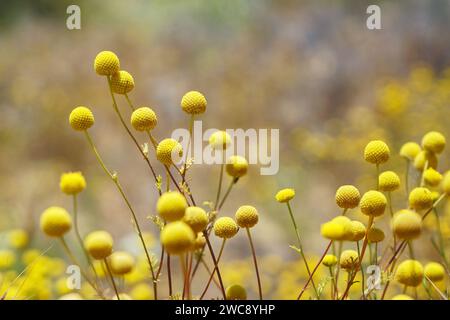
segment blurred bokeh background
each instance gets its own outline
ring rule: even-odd
[[[438,130],[450,137],[449,117],[450,87],[450,3],[444,0],[380,1],[215,1],[76,1],[21,0],[0,2],[0,231],[15,227],[28,229],[37,246],[47,246],[50,240],[39,233],[38,217],[47,206],[57,205],[71,208],[71,199],[59,191],[59,177],[62,172],[82,170],[89,186],[80,197],[81,229],[85,232],[99,228],[108,229],[125,248],[134,236],[127,210],[113,185],[100,169],[82,134],[72,131],[68,123],[68,115],[75,105],[91,106],[97,121],[91,132],[107,164],[117,172],[146,230],[157,231],[147,217],[155,213],[156,194],[148,170],[112,111],[106,80],[93,72],[93,59],[100,50],[112,50],[120,57],[122,67],[134,76],[136,87],[130,95],[135,104],[152,106],[160,120],[154,134],[159,139],[168,137],[173,129],[188,126],[188,118],[178,106],[185,91],[200,90],[208,99],[208,111],[201,117],[204,128],[280,128],[280,170],[275,176],[260,176],[259,166],[253,166],[232,192],[221,214],[232,215],[241,204],[252,204],[260,210],[260,222],[254,235],[259,254],[295,260],[298,254],[287,246],[295,241],[286,208],[274,200],[275,193],[282,187],[296,188],[297,196],[292,203],[308,253],[319,255],[325,242],[318,232],[320,224],[339,213],[334,201],[334,191],[342,184],[355,184],[363,193],[374,186],[375,168],[363,161],[364,145],[371,139],[384,139],[391,148],[392,159],[385,167],[403,174],[404,163],[397,155],[401,145],[408,141],[418,141],[427,131]],[[219,174],[219,167],[195,165],[189,173],[192,191],[200,201],[213,201]],[[381,6],[382,30],[368,30],[366,26],[366,7],[374,2]],[[67,30],[66,25],[66,9],[69,4],[77,4],[81,7],[82,30]],[[224,258],[249,258],[248,247],[244,240],[229,242]],[[402,189],[394,196],[394,205],[402,206],[406,197]],[[449,150],[445,150],[439,165],[440,170],[447,170]],[[119,106],[127,115],[129,110],[124,98],[118,97]],[[146,142],[144,135],[138,135],[141,142]]]

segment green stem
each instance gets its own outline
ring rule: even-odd
[[[224,204],[231,191],[232,187],[236,184],[239,178],[233,178],[226,192],[219,205],[218,210],[220,210]]]
[[[219,182],[216,197],[216,199],[214,203],[214,211],[216,211],[219,203],[218,204],[219,200],[220,197],[222,184],[224,168],[224,163],[222,162],[221,164],[219,178]]]
[[[248,228],[246,228],[247,233],[251,249],[254,263],[257,280],[258,286],[259,296],[260,300],[263,300],[262,290],[260,276],[257,261],[256,254],[252,239],[250,229]]]
[[[106,258],[104,259],[103,260],[107,270],[107,272],[109,276],[114,290],[117,298],[119,300],[121,300],[120,297],[115,281],[111,271],[108,263]]]
[[[365,284],[364,273],[363,266],[361,263],[360,267],[362,280],[361,284],[362,294],[364,300],[366,299],[365,292]],[[356,241],[358,255],[359,257],[361,253],[360,248],[359,241]],[[370,243],[369,245],[369,257],[370,255]],[[355,272],[357,272],[356,270]]]

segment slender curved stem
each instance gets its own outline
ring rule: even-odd
[[[238,179],[239,178],[233,178],[226,192],[219,205],[218,210],[220,210],[224,204],[229,195],[231,191],[233,186],[237,183]]]
[[[215,273],[217,269],[215,268],[214,268],[210,275],[210,276],[207,282],[206,286],[203,291],[199,299],[200,300],[202,300],[207,292]],[[217,259],[217,264],[219,263],[225,246],[226,240],[226,238],[224,238],[222,242],[221,246]]]
[[[106,258],[104,259],[103,260],[105,265],[110,279],[114,290],[117,298],[119,300],[121,300],[120,297],[115,281],[108,263]]]
[[[251,235],[250,229],[248,228],[246,228],[247,233],[251,249],[254,263],[257,280],[258,286],[259,296],[260,300],[263,300],[262,290],[260,276],[257,261],[256,254],[254,246]]]
[[[216,211],[219,203],[218,204],[221,192],[223,176],[224,168],[224,163],[222,162],[221,164],[219,178],[218,188],[217,190],[216,199],[214,203],[214,211]]]
[[[171,258],[170,254],[167,254],[167,262],[168,280],[169,292],[169,296],[171,296],[173,295],[172,282],[171,262]]]

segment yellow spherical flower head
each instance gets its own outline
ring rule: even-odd
[[[424,271],[423,267],[421,263],[415,260],[404,260],[398,267],[395,274],[395,279],[400,283],[406,286],[416,287],[420,285],[422,282]]]
[[[348,217],[340,216],[333,219],[332,220],[321,225],[321,235],[325,238],[335,241],[342,241],[346,240],[349,236],[351,227],[351,221]]]
[[[170,223],[165,226],[161,232],[160,236],[160,240],[162,244],[168,253],[172,255],[177,255],[182,254],[192,248],[195,242],[196,236],[193,231],[191,227],[184,222],[180,221],[176,221]]]
[[[327,254],[322,261],[322,264],[327,267],[332,267],[337,264],[337,257],[335,255],[331,254]]]
[[[47,209],[43,212],[40,218],[40,225],[43,232],[49,236],[54,237],[61,237],[71,229],[72,225],[72,220],[68,212],[63,208],[54,206]]]
[[[22,229],[15,229],[8,232],[8,239],[9,245],[13,248],[18,249],[22,249],[26,247],[28,245],[29,241],[29,236],[26,230]]]
[[[230,157],[227,161],[226,168],[227,173],[232,177],[235,178],[239,178],[243,176],[247,173],[248,167],[248,163],[246,159],[244,157],[235,155]]]
[[[151,108],[147,107],[141,107],[135,110],[134,110],[131,116],[131,123],[134,129],[138,131],[146,131],[154,129],[157,124],[157,117],[155,113]]]
[[[444,192],[448,195],[450,195],[450,171],[447,171],[444,175],[442,182],[442,188]]]
[[[379,175],[378,181],[379,183],[379,188],[381,191],[390,192],[394,191],[398,189],[400,185],[400,179],[398,175],[395,172],[391,171],[385,171]]]
[[[403,294],[400,294],[395,296],[391,299],[394,300],[414,300],[413,298],[407,295]]]
[[[346,236],[346,240],[351,241],[358,241],[362,240],[365,236],[366,232],[366,228],[363,223],[362,223],[358,221],[351,221],[350,224],[349,232]]]
[[[426,264],[424,269],[424,273],[426,277],[428,277],[431,281],[436,282],[443,280],[445,276],[445,270],[443,266],[439,263],[435,262],[431,262],[427,264]]]
[[[370,141],[366,146],[364,152],[364,159],[368,162],[374,164],[381,164],[387,162],[390,156],[390,152],[389,148],[386,143],[380,140],[373,140],[375,141]]]
[[[438,161],[437,156],[433,153],[426,151],[420,151],[414,160],[414,166],[417,170],[422,171],[424,170],[426,164],[427,168],[432,168],[436,169],[437,167]]]
[[[286,188],[277,192],[276,196],[275,197],[276,201],[283,203],[289,202],[291,200],[295,197],[295,190],[290,188]]]
[[[430,167],[431,168],[426,169],[423,175],[424,180],[426,184],[433,187],[438,186],[441,182],[443,178],[443,177],[439,172],[434,169]]]
[[[228,217],[222,217],[218,219],[217,219],[213,226],[214,232],[216,236],[223,239],[227,239],[231,238],[237,234],[238,230],[238,226],[234,220],[232,218]]]
[[[104,259],[111,255],[113,246],[113,238],[108,232],[104,231],[94,231],[87,235],[84,241],[85,248],[93,258],[99,260]]]
[[[96,55],[94,62],[94,69],[98,75],[112,75],[118,72],[120,68],[120,63],[118,58],[116,54],[110,51],[102,51]]]
[[[15,253],[11,250],[0,250],[0,270],[4,269],[8,269],[12,267],[15,263],[16,262],[16,258]]]
[[[386,197],[382,193],[377,191],[372,190],[365,193],[361,199],[360,204],[361,212],[369,216],[375,217],[383,215],[387,204]]]
[[[410,206],[416,210],[421,210],[429,208],[433,205],[433,197],[431,191],[430,191],[426,188],[421,187],[417,187],[410,192],[409,197],[409,202]]]
[[[205,246],[206,242],[206,240],[203,234],[204,233],[199,232],[196,237],[194,244],[192,248],[193,251],[201,249]]]
[[[141,283],[136,285],[131,289],[130,294],[131,298],[134,300],[153,300],[154,298],[153,292],[153,288],[149,285],[145,283]]]
[[[70,114],[69,117],[69,122],[71,126],[74,130],[80,131],[84,131],[90,128],[94,123],[94,118],[93,114],[89,108],[83,106],[79,106],[75,108],[74,108]]]
[[[111,88],[114,93],[121,94],[126,94],[132,90],[133,90],[134,86],[134,80],[130,73],[126,71],[122,70],[112,75],[110,80]]]
[[[208,223],[208,216],[205,210],[199,207],[195,206],[189,206],[185,211],[184,218],[183,216],[183,221],[189,225],[195,233],[199,233],[205,229]]]
[[[205,112],[207,105],[207,101],[203,94],[197,91],[190,91],[185,94],[182,98],[181,103],[181,107],[183,111],[189,114],[195,115],[197,114],[201,114]]]
[[[176,163],[182,158],[183,152],[181,144],[172,138],[168,138],[161,141],[158,145],[156,151],[157,160],[166,165],[171,165],[172,163]]]
[[[86,182],[84,177],[81,172],[70,172],[68,173],[63,173],[60,179],[60,188],[63,193],[70,195],[74,195],[79,193],[83,191],[86,187]]]
[[[246,300],[247,298],[247,293],[245,289],[245,288],[238,284],[233,284],[235,285],[228,286],[226,289],[226,300]]]
[[[247,205],[246,205],[239,207],[235,214],[235,218],[237,223],[239,227],[244,228],[251,228],[257,224],[259,219],[258,211],[255,207]]]
[[[412,162],[421,150],[420,146],[417,143],[413,142],[407,142],[401,147],[400,152],[400,156]]]
[[[180,192],[176,191],[170,191],[172,192],[167,192],[161,195],[157,202],[157,211],[161,217],[165,220],[170,222],[182,219],[185,214],[185,211],[188,206],[187,202],[184,196]]]
[[[411,240],[419,237],[421,233],[422,229],[422,220],[420,215],[410,210],[399,210],[394,216],[392,220],[392,229],[396,236],[400,239],[407,240]]]
[[[358,263],[359,258],[358,253],[354,250],[344,250],[341,255],[340,258],[340,267],[346,270],[350,270],[356,267]]]
[[[133,256],[126,252],[120,251],[111,254],[109,258],[109,263],[112,273],[118,275],[123,275],[128,273],[131,272],[135,265],[135,260]]]
[[[213,150],[224,150],[228,148],[230,146],[231,142],[231,136],[225,131],[215,131],[209,138],[209,144]]]
[[[360,201],[360,195],[359,191],[355,186],[349,185],[343,185],[337,189],[335,196],[335,199],[337,204],[340,208],[349,209],[357,207]]]
[[[435,131],[428,132],[430,133],[425,134],[422,140],[422,146],[424,150],[434,153],[438,154],[442,152],[444,149],[446,144],[446,140],[444,136],[440,133]]]
[[[376,243],[380,242],[384,240],[385,236],[384,232],[380,229],[375,227],[371,227],[368,231],[367,237],[369,243]]]

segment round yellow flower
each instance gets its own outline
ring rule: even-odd
[[[358,264],[359,257],[357,252],[354,250],[344,250],[341,255],[340,260],[340,264],[341,268],[348,270],[355,268]]]
[[[437,168],[438,160],[435,154],[430,152],[424,151],[422,151],[415,157],[414,162],[414,166],[417,170],[422,171],[424,170],[426,164],[427,168],[429,168],[431,168],[430,167],[435,169]]]
[[[390,192],[394,191],[398,189],[400,185],[400,179],[396,173],[392,171],[385,171],[379,175],[378,182],[379,180],[379,188],[381,191]]]
[[[358,221],[351,221],[349,226],[350,226],[348,234],[346,237],[346,240],[351,241],[358,241],[362,240],[365,236],[366,232],[366,228],[363,223],[362,223]]]
[[[361,199],[360,204],[361,212],[369,216],[375,217],[383,215],[387,204],[386,197],[382,193],[377,191],[372,190],[365,193]]]
[[[335,241],[343,241],[348,239],[350,232],[351,224],[351,220],[344,216],[340,216],[333,219],[332,220],[321,225],[321,235],[325,238]]]
[[[185,214],[186,209],[188,206],[187,202],[184,196],[180,192],[176,191],[170,191],[172,192],[167,192],[161,195],[157,202],[157,211],[161,217],[165,220],[169,222],[182,219]]]
[[[448,195],[450,195],[450,171],[447,171],[444,175],[442,183],[442,187],[444,192]]]
[[[439,185],[443,178],[443,177],[439,172],[434,169],[430,167],[431,168],[426,169],[423,175],[424,180],[427,185],[434,187]]]
[[[202,249],[205,245],[206,244],[206,240],[203,234],[204,233],[199,232],[197,235],[197,236],[192,249],[195,251],[196,250]]]
[[[83,106],[79,106],[75,108],[74,108],[70,114],[69,117],[69,122],[71,126],[74,130],[80,131],[84,131],[90,128],[94,123],[94,118],[93,114],[89,108]]]
[[[40,225],[43,232],[49,236],[54,237],[61,237],[71,229],[72,225],[72,220],[68,212],[63,208],[54,206],[50,207],[43,212],[40,218]]]
[[[0,270],[4,269],[8,269],[10,268],[14,265],[16,261],[16,257],[15,253],[11,250],[0,250]]]
[[[181,221],[176,221],[170,223],[165,226],[161,232],[160,237],[161,242],[168,254],[177,255],[181,254],[187,251],[192,248],[195,242],[196,236],[190,226],[185,223]]]
[[[331,254],[326,254],[322,262],[323,265],[327,267],[332,267],[337,264],[337,257],[335,255]]]
[[[373,140],[375,141],[370,141],[366,146],[364,152],[364,159],[368,162],[374,164],[381,164],[387,162],[390,156],[390,152],[389,148],[386,143],[380,140]]]
[[[226,165],[226,170],[229,175],[234,178],[239,178],[243,176],[247,173],[248,168],[248,164],[247,160],[243,157],[235,155],[229,158]]]
[[[412,162],[421,150],[420,146],[417,143],[413,142],[407,142],[401,147],[400,152],[400,156]]]
[[[135,265],[135,260],[133,256],[126,252],[121,251],[117,251],[117,252],[112,253],[109,258],[109,263],[112,273],[118,275],[123,275],[128,273],[131,272]]]
[[[427,151],[438,154],[442,152],[444,149],[446,144],[446,140],[444,136],[440,133],[435,131],[431,131],[424,135],[423,139],[422,140],[422,147]]]
[[[422,282],[424,271],[423,267],[421,263],[415,260],[404,260],[398,267],[395,274],[395,279],[400,283],[406,286],[416,287],[420,285]]]
[[[8,239],[9,245],[13,248],[18,249],[22,249],[26,247],[28,245],[29,241],[29,236],[26,230],[22,229],[14,229],[8,232]]]
[[[375,227],[371,227],[368,231],[368,235],[367,236],[369,243],[375,243],[380,242],[384,240],[385,236],[384,232],[380,229]]]
[[[147,107],[141,107],[135,110],[134,110],[131,116],[131,123],[134,129],[138,131],[146,131],[154,129],[157,124],[157,117],[155,113],[151,108]]]
[[[153,292],[153,288],[149,285],[145,283],[141,283],[136,285],[131,289],[130,294],[131,298],[134,300],[153,300],[154,298]]]
[[[340,208],[349,209],[357,207],[360,201],[360,195],[359,191],[355,186],[349,185],[343,185],[337,189],[335,196],[335,199],[337,204]]]
[[[181,107],[183,111],[189,114],[195,115],[204,113],[206,110],[207,105],[207,101],[203,94],[197,91],[188,91],[182,98],[181,103]]]
[[[259,219],[258,210],[254,207],[249,205],[245,205],[240,207],[239,207],[235,214],[235,218],[237,223],[239,227],[244,228],[251,228],[257,224]]]
[[[230,146],[231,142],[231,136],[225,131],[215,131],[209,138],[209,144],[213,150],[225,150]]]
[[[113,238],[108,232],[104,231],[94,231],[87,235],[84,241],[85,248],[93,258],[99,260],[104,259],[111,255],[113,246]]]
[[[193,206],[189,206],[185,211],[184,218],[183,216],[183,221],[189,225],[193,230],[196,233],[203,231],[206,227],[208,223],[208,216],[205,210],[199,207]]]
[[[396,236],[400,239],[407,240],[411,240],[419,237],[421,233],[422,229],[422,220],[420,215],[410,210],[401,210],[395,214],[392,220],[392,229]]]
[[[399,294],[395,296],[391,299],[394,300],[414,300],[414,299],[407,295],[403,294]]]
[[[121,94],[125,94],[133,90],[134,86],[134,80],[130,73],[126,72],[128,71],[121,70],[111,76],[111,88],[114,93]]]
[[[63,193],[70,195],[75,195],[83,191],[86,187],[86,182],[84,177],[81,172],[71,172],[67,173],[63,173],[60,179],[60,188]]]
[[[286,188],[277,192],[275,198],[278,202],[283,203],[289,202],[291,200],[295,197],[295,190],[290,188]]]
[[[238,226],[234,220],[232,218],[228,217],[222,217],[218,219],[217,219],[213,226],[214,232],[216,236],[223,239],[227,239],[231,238],[237,234],[238,230]]]
[[[238,284],[234,284],[226,288],[226,300],[246,300],[247,298],[247,294],[245,288]]]
[[[426,264],[424,269],[424,273],[431,281],[436,282],[443,280],[445,276],[445,270],[443,266],[439,263],[435,262],[431,262],[427,264]]]
[[[94,62],[94,69],[98,75],[112,75],[118,72],[120,68],[120,63],[118,58],[116,54],[110,51],[102,51],[96,55]]]
[[[410,206],[416,210],[421,210],[430,208],[433,204],[433,200],[432,193],[426,188],[421,187],[417,187],[412,190],[409,195],[409,202]]]
[[[171,165],[172,163],[176,163],[182,158],[183,152],[181,144],[172,138],[168,138],[161,141],[158,145],[156,151],[157,160],[166,165]]]

